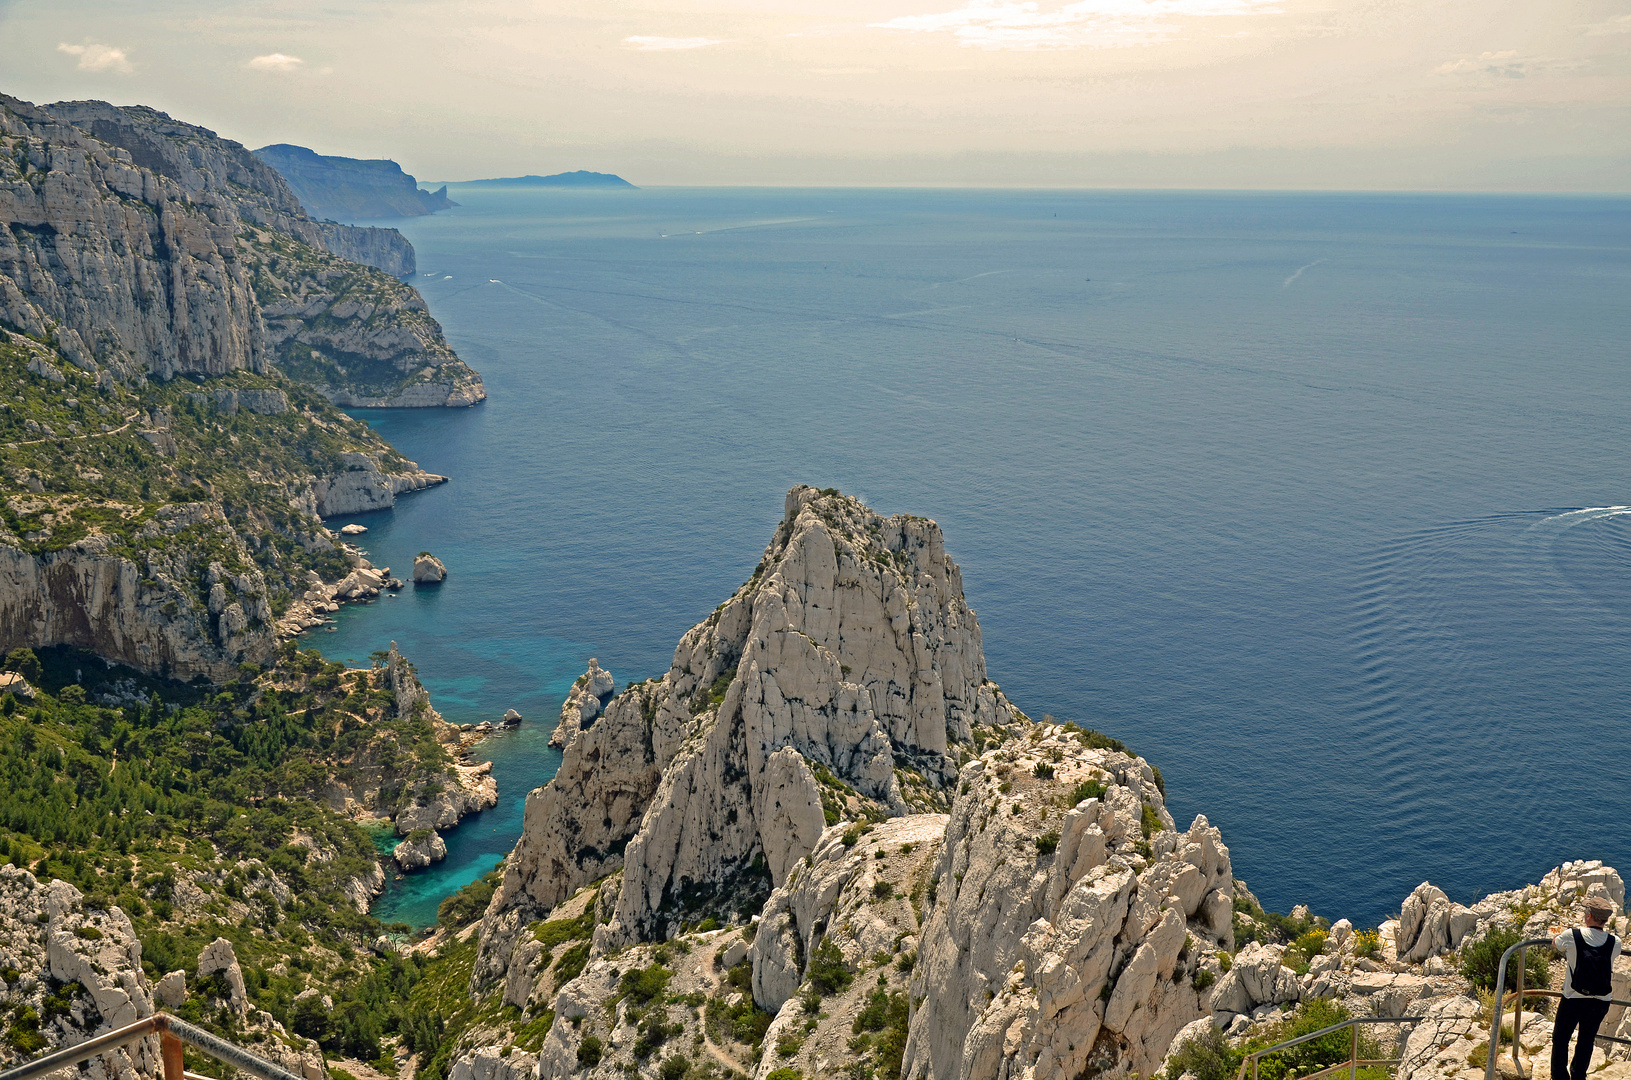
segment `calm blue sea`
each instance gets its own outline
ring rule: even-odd
[[[524,713],[521,733],[488,743],[503,802],[450,833],[448,863],[393,885],[378,914],[425,924],[440,898],[493,866],[519,833],[521,799],[559,764],[543,743],[570,682],[594,655],[623,683],[663,673],[678,637],[751,573],[793,482],[842,487],[885,513],[911,511],[940,521],[984,630],[990,673],[1026,711],[1075,720],[1121,737],[1163,769],[1175,817],[1204,813],[1224,831],[1238,873],[1276,910],[1296,904],[1374,925],[1427,877],[1459,900],[1534,880],[1564,858],[1607,858],[1631,872],[1631,475],[1631,201],[1587,198],[1119,193],[662,189],[606,193],[461,188],[456,210],[400,224],[419,252],[419,286],[454,345],[485,377],[490,400],[472,411],[365,413],[396,446],[454,482],[360,520],[375,561],[403,570],[426,547],[449,564],[447,584],[344,611],[337,631],[308,637],[329,656],[359,661],[394,638],[417,664],[441,712],[460,722]]]

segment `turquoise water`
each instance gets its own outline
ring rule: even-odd
[[[592,654],[622,683],[662,673],[679,636],[750,574],[793,482],[838,486],[884,511],[936,517],[981,619],[991,674],[1027,711],[1078,720],[1120,736],[1163,768],[1176,817],[1203,812],[1223,829],[1238,871],[1277,910],[1299,903],[1373,924],[1429,876],[1458,899],[1535,879],[1564,858],[1601,857],[1631,868],[1628,671],[1631,667],[1631,539],[1626,452],[1631,440],[1631,202],[1609,199],[1406,196],[696,190],[521,192],[464,187],[456,210],[401,224],[418,250],[421,289],[458,351],[485,375],[490,400],[472,411],[366,414],[403,451],[454,481],[363,519],[375,560],[403,570],[423,547],[449,563],[447,584],[344,611],[338,632],[308,638],[330,655],[359,659],[397,639],[451,720],[495,719],[510,706],[527,716],[519,735],[488,743],[504,802],[449,833],[449,862],[392,887],[379,914],[423,922],[441,896],[488,869],[514,842],[524,793],[559,764],[543,745],[562,696]]]

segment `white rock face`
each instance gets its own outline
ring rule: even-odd
[[[501,1054],[499,1047],[481,1048],[468,1055],[456,1058],[449,1072],[449,1080],[536,1080],[538,1073],[538,1061],[534,1055],[518,1050],[512,1050],[507,1056]]]
[[[591,723],[601,714],[604,705],[615,689],[615,681],[610,672],[600,668],[596,658],[590,658],[586,673],[578,679],[562,706],[558,724],[549,741],[550,746],[563,749],[574,734]]]
[[[1005,724],[1015,714],[986,674],[978,622],[963,598],[960,574],[932,520],[905,516],[883,519],[852,499],[799,485],[787,497],[784,518],[749,582],[681,639],[668,674],[612,698],[601,718],[569,738],[556,779],[529,795],[523,832],[484,922],[475,983],[496,977],[518,929],[584,884],[622,865],[623,885],[611,922],[597,931],[597,947],[663,935],[680,910],[753,908],[811,848],[823,823],[813,765],[898,814],[908,811],[908,799],[931,801],[956,774],[946,739],[970,740],[973,724]],[[910,763],[907,792],[896,772],[896,759]]]
[[[348,515],[393,507],[398,495],[420,490],[446,482],[447,477],[419,470],[415,463],[408,462],[405,467],[395,471],[384,469],[378,455],[353,450],[341,455],[345,468],[339,473],[320,479],[313,484],[309,495],[315,513],[322,517]]]
[[[0,542],[0,650],[67,643],[134,667],[180,679],[203,675],[221,682],[231,678],[240,662],[269,663],[276,646],[267,586],[259,569],[224,577],[217,567],[211,570],[210,603],[201,610],[192,599],[193,581],[201,568],[189,561],[186,550],[149,553],[143,564],[112,553],[113,539],[98,534],[53,552],[36,555]],[[192,530],[241,553],[253,568],[247,548],[215,503],[196,503],[165,507],[143,530],[155,536]]]
[[[187,993],[185,971],[177,970],[168,973],[159,980],[154,989],[153,996],[156,1001],[171,1009],[178,1008],[185,1001]]]
[[[988,753],[965,768],[939,861],[933,911],[925,922],[912,996],[922,1002],[913,1013],[903,1075],[946,1080],[1058,1080],[1121,1069],[1149,1076],[1159,1065],[1177,1031],[1210,1012],[1206,994],[1193,988],[1193,975],[1231,943],[1228,921],[1219,919],[1216,897],[1232,895],[1231,862],[1218,832],[1199,816],[1185,833],[1175,832],[1148,764],[1124,754],[1088,749],[1063,729],[1039,729],[1039,740]],[[1085,781],[1104,786],[1103,793],[1064,810],[1056,801]],[[1052,768],[1052,779],[1037,780],[1037,767]]]
[[[446,579],[447,573],[445,565],[434,556],[427,553],[415,556],[412,579],[416,584],[427,583],[439,583]]]
[[[411,836],[398,844],[392,853],[394,860],[402,871],[408,871],[429,866],[446,858],[447,850],[445,842],[437,832],[431,830],[426,837],[416,840]]]
[[[843,822],[825,831],[808,859],[766,902],[751,948],[743,951],[753,959],[753,998],[765,1010],[776,1013],[799,992],[813,949],[824,936],[838,942],[849,960],[864,961],[880,952],[893,953],[902,931],[916,941],[917,924],[910,908],[889,910],[872,891],[880,880],[898,884],[903,897],[911,892],[913,873],[921,868],[925,877],[935,861],[948,821],[947,815],[927,814],[894,818],[870,828],[846,845],[843,838],[855,826]],[[740,960],[733,944],[721,960],[727,968]]]
[[[152,1015],[154,1008],[150,988],[141,968],[141,945],[125,913],[117,907],[106,910],[86,908],[80,891],[60,880],[43,885],[27,872],[10,865],[0,867],[0,966],[20,971],[4,991],[11,1006],[29,1005],[42,1015],[44,998],[52,991],[48,980],[82,983],[88,994],[87,1006],[40,1026],[48,1052]],[[106,1054],[86,1066],[94,1080],[133,1080],[157,1076],[159,1069],[158,1039],[152,1036]],[[21,1055],[8,1045],[0,1049],[0,1063],[9,1068],[37,1055]]]
[[[202,978],[221,972],[229,988],[229,1002],[232,1008],[240,1013],[247,1012],[248,996],[240,965],[236,958],[234,948],[229,940],[218,937],[200,953],[197,966],[198,976]]]

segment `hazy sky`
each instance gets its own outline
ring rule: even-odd
[[[932,184],[936,185],[1631,190],[1631,0],[0,0],[0,90],[36,102],[89,97],[152,105],[252,146],[289,141],[326,153],[393,158],[424,181],[588,169],[616,172],[639,184]]]

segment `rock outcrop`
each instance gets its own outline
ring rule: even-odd
[[[784,519],[749,581],[680,641],[668,673],[614,696],[599,718],[569,738],[556,779],[528,796],[521,836],[484,921],[474,984],[496,977],[520,929],[588,882],[622,866],[623,882],[610,922],[596,931],[597,948],[661,936],[695,911],[755,911],[790,868],[812,850],[824,822],[825,792],[837,801],[853,795],[889,814],[943,807],[958,766],[952,744],[971,741],[974,726],[1005,724],[1016,714],[986,675],[977,619],[963,598],[961,579],[934,521],[905,515],[885,519],[840,493],[799,486],[788,493]]]
[[[8,530],[0,522],[0,650],[58,644],[72,645],[142,670],[184,680],[200,676],[225,682],[242,662],[265,664],[277,645],[266,582],[245,544],[215,503],[191,503],[162,507],[141,531],[156,540],[176,536],[194,543],[156,544],[139,562],[118,552],[114,538],[98,534],[51,552],[31,553],[8,541]],[[207,552],[226,553],[233,568],[208,558]]]
[[[1210,1011],[1194,976],[1231,945],[1232,875],[1228,852],[1217,830],[1200,817],[1184,832],[1176,832],[1150,765],[1125,753],[1089,748],[1081,733],[1038,726],[1034,738],[1012,740],[965,768],[937,867],[935,903],[924,927],[912,995],[924,1002],[913,1012],[903,1074],[945,1080],[1072,1077],[1116,1070],[1152,1074],[1177,1031]]]
[[[412,575],[412,579],[415,584],[438,584],[445,580],[447,576],[446,566],[437,558],[428,552],[422,552],[415,557]]]
[[[141,966],[142,947],[126,914],[117,907],[102,909],[87,906],[79,891],[64,880],[41,884],[32,874],[11,865],[0,866],[0,967],[9,971],[0,985],[0,999],[12,1019],[11,1039],[0,1045],[0,1066],[9,1068],[39,1055],[150,1016],[155,1011],[150,988]],[[154,1076],[159,1072],[158,1038],[148,1037],[98,1057],[83,1067],[97,1080],[127,1080]],[[36,1035],[39,1048],[25,1053],[16,1044],[32,1045]],[[66,1000],[67,1008],[47,1008],[47,997],[56,1005]]]
[[[398,496],[447,482],[447,477],[423,471],[412,461],[395,468],[384,468],[379,455],[353,451],[341,454],[342,470],[319,479],[310,486],[309,500],[313,511],[320,517],[333,517],[391,508]]]
[[[408,871],[429,866],[446,858],[447,848],[441,836],[434,829],[422,828],[409,834],[393,849],[392,856],[400,870]]]
[[[615,681],[611,673],[600,668],[596,658],[591,658],[586,673],[577,680],[562,707],[558,724],[549,741],[549,745],[556,748],[564,748],[574,734],[593,722],[600,714],[615,689]]]

